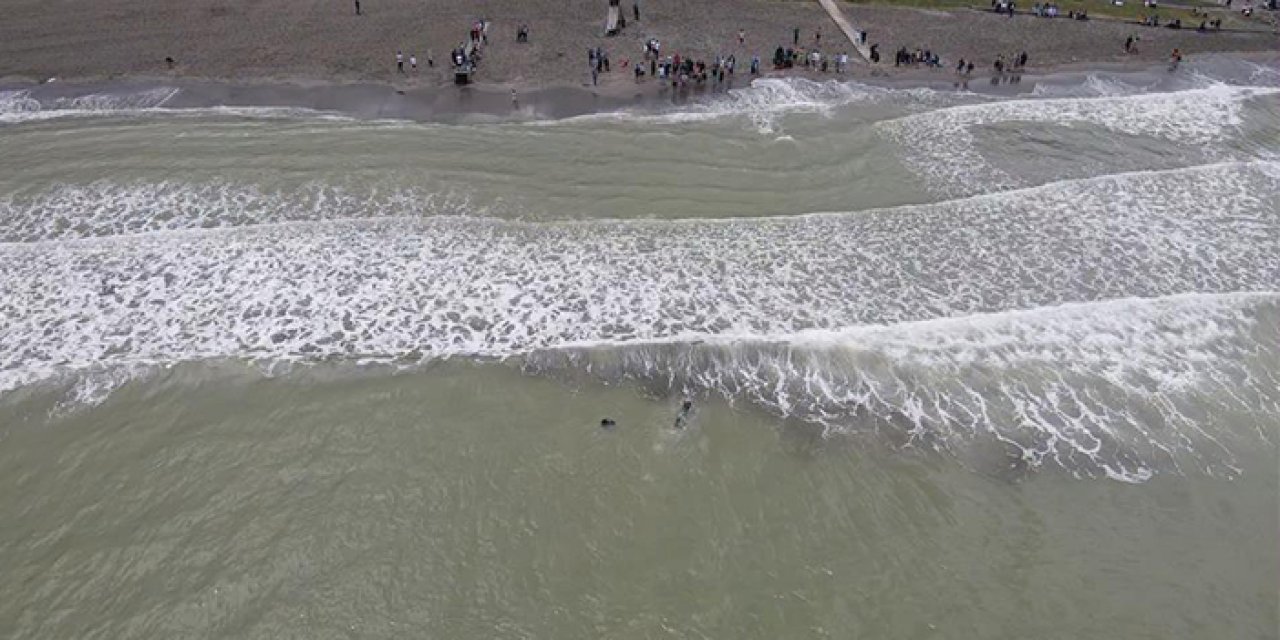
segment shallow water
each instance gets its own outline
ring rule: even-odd
[[[42,100],[38,92],[0,92],[0,99],[0,473],[0,568],[0,632],[13,637],[405,637],[1275,637],[1280,589],[1280,464],[1280,79],[1248,63],[1217,58],[1172,77],[1114,74],[1052,79],[1015,96],[772,79],[698,104],[559,120],[460,125],[365,119],[296,109],[174,109],[172,89]],[[695,404],[684,430],[672,425],[684,397]]]

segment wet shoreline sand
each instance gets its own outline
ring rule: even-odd
[[[17,91],[44,109],[66,108],[85,96],[118,98],[119,108],[197,109],[218,107],[303,109],[365,119],[390,119],[432,122],[459,123],[552,120],[613,111],[649,112],[712,101],[732,90],[749,87],[753,79],[741,74],[733,81],[721,86],[707,85],[674,91],[664,83],[646,82],[596,88],[563,85],[520,87],[513,96],[511,87],[481,83],[467,87],[437,86],[402,89],[378,83],[349,83],[256,81],[246,83],[211,80],[141,78],[83,82],[0,82],[0,91]],[[897,74],[851,74],[767,73],[762,78],[802,78],[817,82],[834,81],[855,82],[871,87],[893,89],[963,90],[986,95],[1007,96],[1031,92],[1038,85],[1068,85],[1083,82],[1090,74],[1103,73],[1121,76],[1138,85],[1157,85],[1168,76],[1163,64],[1130,61],[1107,63],[1079,63],[1029,69],[1014,82],[993,82],[991,75],[979,72],[963,83],[949,70],[907,69]],[[1280,67],[1280,53],[1236,52],[1192,57],[1190,61],[1245,61],[1265,67]],[[130,104],[133,97],[150,92],[164,94],[158,104]]]

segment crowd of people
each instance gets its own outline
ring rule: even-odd
[[[1180,18],[1175,18],[1162,23],[1158,14],[1153,14],[1149,16],[1143,16],[1139,21],[1140,26],[1153,27],[1163,27],[1174,30],[1185,28]],[[1201,21],[1196,30],[1203,33],[1212,30],[1216,31],[1221,29],[1221,19],[1216,19],[1210,20],[1206,19]]]
[[[664,55],[662,43],[656,38],[645,40],[641,59],[633,61],[625,58],[617,67],[619,71],[631,71],[637,84],[651,78],[675,88],[694,86],[730,86],[739,70],[739,57],[747,44],[746,31],[738,28],[735,52],[717,55],[710,60],[676,53]],[[799,27],[792,30],[792,46],[777,45],[771,62],[775,71],[802,69],[810,72],[844,74],[849,70],[850,55],[846,52],[827,53],[821,50],[822,30],[814,30],[812,46],[802,46]],[[470,75],[479,64],[489,37],[489,23],[481,18],[471,25],[467,41],[452,51],[451,60],[456,73]],[[923,46],[913,50],[904,46],[895,51],[894,66],[940,68],[945,65],[940,54]],[[998,55],[992,62],[992,82],[1014,82],[1028,62],[1028,54],[1024,51],[1015,55]],[[615,69],[607,51],[600,45],[587,50],[587,59],[592,86],[598,85],[603,74],[611,73]],[[417,72],[418,60],[415,54],[397,51],[395,56],[397,71],[402,74]],[[1039,17],[1053,18],[1060,16],[1060,8],[1054,0],[1033,4],[1029,14]],[[955,73],[963,83],[973,74],[976,65],[973,60],[960,59],[954,67]],[[1181,20],[1177,19],[1161,24],[1159,16],[1142,17],[1141,25],[1182,29]],[[1015,0],[992,0],[993,11],[1012,15],[1016,11]],[[1208,13],[1196,12],[1205,18],[1197,29],[1202,31],[1221,28],[1221,19],[1208,19]],[[747,72],[752,78],[762,73],[760,56],[751,55]],[[516,30],[516,43],[529,43],[530,32],[527,24],[521,23]],[[880,62],[879,44],[874,43],[864,50],[873,65]],[[1136,53],[1140,38],[1130,35],[1124,43],[1125,53]],[[1067,18],[1087,21],[1087,12],[1068,11]],[[866,45],[867,32],[859,31],[854,36],[856,45]],[[639,2],[631,6],[635,22],[640,18]],[[428,67],[435,67],[429,50],[425,61]],[[1156,6],[1155,0],[1145,0],[1152,9]]]
[[[895,55],[895,67],[900,66],[922,66],[937,68],[941,66],[941,57],[937,54],[928,49],[924,49],[918,48],[913,51],[909,51],[905,46],[899,49]]]
[[[1059,6],[1054,2],[1048,2],[1044,3],[1036,2],[1032,7],[1031,12],[1033,16],[1048,18],[1058,18],[1061,14]],[[1083,10],[1079,11],[1069,10],[1065,16],[1069,19],[1085,21],[1089,19],[1087,11]]]
[[[709,61],[679,54],[663,55],[662,43],[654,37],[645,42],[642,59],[632,64],[630,60],[625,60],[621,68],[630,68],[637,83],[649,77],[662,82],[668,82],[675,88],[709,85],[713,86],[730,85],[738,71],[739,61],[737,53],[719,54]],[[844,74],[849,70],[850,56],[846,51],[829,54],[822,52],[817,46],[821,41],[821,31],[816,31],[814,38],[814,46],[810,48],[799,46],[785,47],[780,45],[776,48],[772,61],[774,70],[803,69],[814,72]],[[589,55],[593,85],[598,84],[600,75],[610,70],[607,54],[597,47],[594,55]],[[747,72],[753,78],[762,73],[762,61],[759,55],[752,54]],[[746,45],[746,31],[740,28],[737,33],[737,43],[739,50]],[[793,33],[793,42],[798,44],[799,28]]]
[[[780,44],[775,50],[772,62],[775,70],[784,70],[798,67],[809,70],[823,73],[832,72],[839,74],[847,73],[849,66],[849,55],[845,50],[835,54],[825,54],[817,48],[809,49],[802,47],[784,47]]]

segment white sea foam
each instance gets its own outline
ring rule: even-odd
[[[4,236],[26,241],[0,244],[0,392],[95,371],[115,372],[194,361],[318,362],[323,361],[414,363],[440,357],[529,357],[535,366],[551,366],[545,354],[611,351],[627,362],[620,375],[679,380],[681,385],[750,398],[786,415],[852,427],[869,415],[924,442],[990,429],[1034,464],[1049,458],[1093,472],[1138,479],[1158,452],[1179,450],[1163,438],[1149,446],[1137,434],[1104,432],[1129,418],[1107,394],[1129,394],[1156,407],[1138,431],[1177,422],[1171,437],[1191,437],[1192,408],[1160,405],[1170,393],[1221,394],[1228,378],[1254,411],[1268,370],[1241,377],[1251,348],[1246,337],[1274,330],[1276,295],[1238,296],[1235,292],[1274,292],[1280,280],[1280,165],[1256,161],[1092,178],[932,204],[850,213],[730,220],[532,222],[426,215],[420,209],[382,210],[398,217],[373,217],[343,198],[271,194],[261,203],[254,192],[166,184],[128,204],[94,207],[112,187],[100,183],[68,198],[65,188],[37,198],[39,215],[14,206],[0,223]],[[1096,303],[1037,315],[931,322],[1078,302]],[[1187,291],[1224,295],[1112,306],[1099,302],[1114,298],[1175,296]],[[58,202],[68,202],[54,227],[33,223]],[[1011,374],[983,377],[989,366]],[[726,340],[755,344],[744,351]]]
[[[0,243],[132,234],[169,230],[267,224],[294,221],[373,218],[386,216],[485,215],[486,209],[476,207],[465,192],[366,188],[358,193],[332,184],[308,183],[293,189],[266,190],[256,186],[224,182],[192,184],[168,181],[122,184],[100,181],[81,185],[61,185],[28,198],[9,197],[0,201]]]
[[[754,79],[747,86],[729,90],[722,94],[706,96],[675,108],[656,113],[632,110],[591,114],[562,120],[533,123],[539,126],[553,126],[583,122],[618,121],[647,125],[674,125],[721,120],[742,119],[762,134],[776,134],[780,119],[788,115],[811,114],[829,116],[841,108],[858,104],[893,103],[896,107],[910,109],[945,106],[976,99],[972,94],[946,93],[925,89],[889,89],[859,83],[833,80],[817,81],[795,77]]]
[[[1103,97],[1118,97],[1149,93],[1155,88],[1157,83],[1153,81],[1143,84],[1131,83],[1117,77],[1089,73],[1081,83],[1063,83],[1057,82],[1037,83],[1031,92],[1031,96],[1037,98],[1080,98]]]
[[[1051,126],[1090,125],[1129,135],[1154,137],[1188,145],[1203,146],[1223,139],[1240,124],[1242,104],[1251,98],[1280,94],[1280,89],[1265,87],[1239,87],[1220,84],[1204,88],[1166,93],[1152,93],[1114,97],[1015,100],[956,106],[877,123],[877,127],[905,149],[905,163],[944,193],[955,196],[1023,186],[1022,179],[990,165],[978,150],[975,132],[978,128],[1007,122],[1040,123]]]
[[[900,322],[1116,297],[1273,289],[1280,280],[1280,224],[1274,167],[1255,162],[1090,179],[956,201],[867,212],[763,219],[530,223],[471,218],[411,217],[271,224],[0,245],[0,298],[8,326],[0,337],[0,389],[10,389],[58,372],[118,361],[166,362],[221,357],[397,357],[406,354],[504,356],[588,340],[624,341],[743,332],[757,334]]]
[[[255,119],[304,119],[338,121],[356,121],[354,117],[333,112],[297,107],[243,106],[220,106],[181,108],[173,108],[165,106],[182,90],[172,87],[157,87],[149,89],[129,92],[97,93],[41,100],[33,97],[31,90],[0,91],[0,123],[17,124],[67,118],[164,116],[169,117],[229,117]]]
[[[1272,66],[1246,61],[1249,71],[1248,81],[1252,84],[1266,86],[1280,86],[1280,70]]]
[[[24,90],[10,90],[6,91],[0,91],[0,114],[23,113],[38,111],[42,108],[40,102],[30,97],[30,91]]]
[[[956,451],[986,437],[1000,443],[1005,451],[995,463],[1025,470],[1050,462],[1079,474],[1129,481],[1147,480],[1163,464],[1231,475],[1237,472],[1230,451],[1238,434],[1209,427],[1210,415],[1234,414],[1262,423],[1280,418],[1280,374],[1273,365],[1280,352],[1280,295],[1274,294],[1180,295],[1150,300],[1116,300],[1003,313],[831,331],[814,330],[771,336],[709,336],[699,340],[560,348],[531,354],[526,365],[535,372],[582,373],[612,382],[633,379],[660,393],[698,394],[708,392],[756,402],[782,415],[795,416],[845,433],[880,429],[902,434],[904,444]]]

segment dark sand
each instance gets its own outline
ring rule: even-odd
[[[362,0],[364,15],[355,16],[353,0],[8,0],[0,27],[0,77],[12,81],[138,79],[163,80],[216,80],[237,83],[390,83],[404,92],[450,83],[446,59],[477,16],[491,20],[490,45],[476,80],[494,89],[512,87],[527,95],[533,88],[580,87],[589,82],[586,48],[603,45],[610,53],[614,72],[604,77],[599,92],[615,99],[634,99],[636,94],[654,93],[650,81],[637,86],[624,62],[640,57],[646,37],[660,38],[664,52],[710,58],[717,54],[736,54],[742,71],[753,53],[767,61],[778,43],[790,43],[794,27],[802,28],[802,45],[811,46],[820,28],[825,52],[851,51],[817,3],[764,0],[640,0],[643,18],[615,38],[603,37],[606,0]],[[1028,52],[1032,71],[1072,63],[1121,61],[1147,65],[1166,59],[1173,47],[1188,52],[1276,50],[1278,37],[1261,19],[1245,26],[1259,30],[1200,34],[1192,30],[1155,29],[1097,19],[1087,22],[1019,16],[1012,18],[967,9],[948,12],[849,4],[846,12],[878,42],[885,58],[877,68],[854,68],[853,76],[944,74],[946,72],[894,69],[891,55],[898,46],[930,48],[951,65],[959,58],[975,59],[984,71],[998,53]],[[397,74],[393,58],[397,49],[419,57],[418,73]],[[1121,43],[1132,33],[1144,40],[1138,56],[1124,56]],[[521,22],[530,25],[531,42],[517,45],[514,32]],[[746,31],[746,45],[736,42],[739,28]],[[165,56],[177,59],[175,70],[166,68]],[[428,51],[436,59],[436,68],[427,68]],[[623,9],[630,17],[632,0],[623,0]]]

